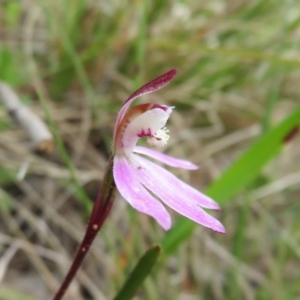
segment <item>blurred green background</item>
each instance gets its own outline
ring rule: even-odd
[[[200,169],[192,172],[172,170],[175,174],[198,189],[205,190],[222,205],[222,211],[213,214],[226,226],[227,234],[220,235],[182,220],[172,211],[174,229],[167,234],[149,217],[135,212],[118,196],[113,210],[65,299],[110,299],[117,293],[138,259],[151,245],[162,241],[165,253],[134,299],[178,299],[182,300],[215,299],[262,299],[289,300],[300,299],[300,217],[300,140],[297,134],[286,142],[286,136],[300,124],[299,90],[300,72],[300,1],[258,0],[167,1],[153,0],[128,1],[72,0],[0,0],[0,80],[12,86],[24,104],[46,120],[55,137],[55,150],[40,154],[35,153],[26,132],[15,123],[0,103],[0,300],[48,299],[54,294],[67,271],[87,224],[89,210],[97,194],[111,147],[114,122],[119,109],[130,94],[143,84],[175,67],[180,71],[175,79],[164,89],[137,100],[143,102],[151,101],[176,107],[168,123],[171,138],[164,150],[168,154],[188,159],[200,165]],[[19,174],[26,168],[24,179]]]

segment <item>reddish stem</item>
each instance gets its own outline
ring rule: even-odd
[[[112,171],[113,159],[111,156],[106,172],[101,189],[95,202],[93,208],[88,226],[84,237],[78,249],[72,264],[62,284],[53,299],[54,300],[60,300],[64,295],[68,287],[72,281],[76,274],[91,246],[97,234],[101,228],[109,213],[112,207],[114,195],[115,185],[113,178]]]
[[[299,126],[295,126],[284,138],[284,143],[288,143],[292,141],[296,136],[299,132],[300,128]]]

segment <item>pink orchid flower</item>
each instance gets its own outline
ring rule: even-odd
[[[171,218],[165,207],[158,199],[177,212],[190,219],[219,233],[225,233],[225,228],[220,222],[203,210],[200,206],[210,209],[219,210],[219,205],[213,200],[177,178],[167,170],[147,159],[144,156],[150,157],[172,167],[176,167],[191,170],[197,169],[199,167],[188,161],[172,157],[154,150],[136,145],[139,138],[147,137],[150,145],[161,147],[165,145],[169,138],[168,131],[165,127],[167,121],[172,111],[173,107],[153,103],[141,104],[128,109],[132,102],[138,97],[155,91],[163,87],[170,82],[177,72],[176,68],[157,78],[145,85],[135,92],[129,97],[120,111],[117,118],[114,133],[114,140],[113,149],[114,155],[113,174],[116,186],[119,192],[137,211],[150,215],[166,230],[170,229],[171,225]]]

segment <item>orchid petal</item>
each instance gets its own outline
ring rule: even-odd
[[[114,177],[117,188],[122,196],[137,210],[141,212],[149,215],[155,218],[158,223],[166,230],[170,229],[171,225],[171,219],[169,214],[163,205],[148,192],[140,183],[137,178],[137,175],[135,170],[129,163],[125,157],[121,157],[115,156],[114,161],[114,165],[113,169]]]
[[[143,158],[133,154],[131,157],[131,161],[135,164],[136,171],[139,181],[148,189],[174,210],[196,222],[217,232],[225,233],[226,231],[223,225],[217,220],[202,209],[199,205],[211,208],[220,208],[213,200],[202,194],[180,180],[163,168]]]
[[[185,201],[193,202],[196,204],[201,206],[205,208],[216,210],[220,210],[219,204],[212,199],[181,180],[168,171],[164,168],[140,156],[133,154],[131,159],[138,162],[143,164],[147,169],[152,170],[156,178],[159,173],[159,177],[163,177],[164,182],[175,191],[179,194],[184,194]]]
[[[133,152],[149,156],[150,157],[162,162],[163,163],[173,167],[176,167],[184,169],[193,170],[198,169],[198,166],[189,161],[181,159],[176,158],[157,151],[149,148],[139,146],[135,146],[133,150]]]
[[[116,131],[118,127],[125,115],[128,109],[131,104],[137,97],[150,93],[154,92],[162,88],[170,82],[177,73],[177,69],[173,69],[146,84],[136,91],[128,98],[118,114],[115,126],[114,134],[114,138],[116,135]]]

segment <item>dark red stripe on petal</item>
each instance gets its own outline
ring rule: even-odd
[[[144,95],[153,92],[162,88],[170,82],[177,73],[177,69],[173,69],[158,77],[150,82],[146,84],[136,91],[127,99],[125,103],[126,103],[131,100],[142,95]]]

